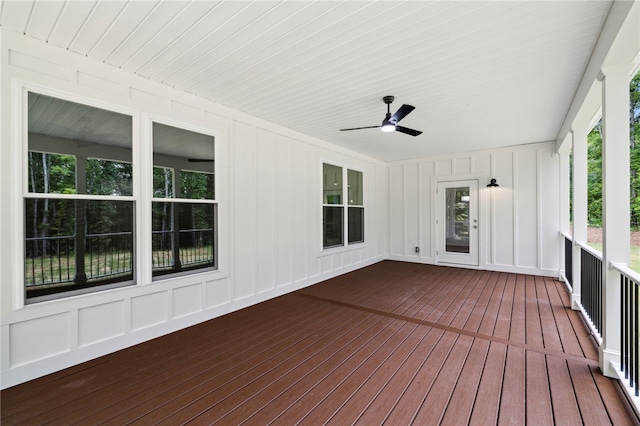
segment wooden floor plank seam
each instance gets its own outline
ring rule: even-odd
[[[476,338],[483,339],[540,353],[545,355],[558,357],[590,365],[598,366],[597,360],[587,358],[534,346],[528,344],[479,333],[474,332],[433,322],[395,314],[375,309],[313,295],[298,292],[294,294],[304,297],[307,297],[326,302],[383,316],[390,317],[403,321],[411,322],[419,324]]]

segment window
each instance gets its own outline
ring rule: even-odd
[[[363,192],[363,176],[362,172],[344,168],[339,166],[323,163],[323,249],[345,246],[345,234],[347,244],[364,243],[364,215]],[[345,207],[347,216],[345,221]],[[346,189],[344,183],[346,181]]]
[[[134,215],[135,205],[132,195],[133,172],[132,161],[132,118],[127,115],[30,92],[28,93],[27,184],[24,200],[25,230],[25,246],[24,261],[26,302],[30,303],[66,295],[81,293],[103,288],[134,284]]]
[[[215,268],[217,264],[217,255],[216,244],[217,240],[216,225],[217,205],[215,201],[215,180],[214,137],[158,123],[153,123],[153,151],[154,155],[152,217],[152,273],[154,277],[163,277],[174,274]]]

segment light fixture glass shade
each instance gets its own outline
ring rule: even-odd
[[[381,126],[381,130],[384,132],[391,132],[395,130],[395,126],[392,122],[388,121],[384,121]]]

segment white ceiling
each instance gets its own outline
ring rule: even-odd
[[[76,1],[2,1],[0,5],[0,26],[192,94],[197,95],[312,136],[386,161],[536,142],[555,140],[611,5],[610,1],[341,1],[222,1]],[[394,94],[393,112],[405,102],[417,108],[399,124],[425,132],[416,138],[396,132],[388,134],[372,129],[340,133],[339,128],[379,125],[387,109],[380,98]]]

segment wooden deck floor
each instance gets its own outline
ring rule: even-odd
[[[443,424],[622,425],[639,423],[619,391],[617,382],[600,375],[596,349],[578,314],[567,308],[569,301],[563,283],[548,278],[386,261],[325,282],[3,391],[1,395],[1,424],[183,424],[298,424]]]

